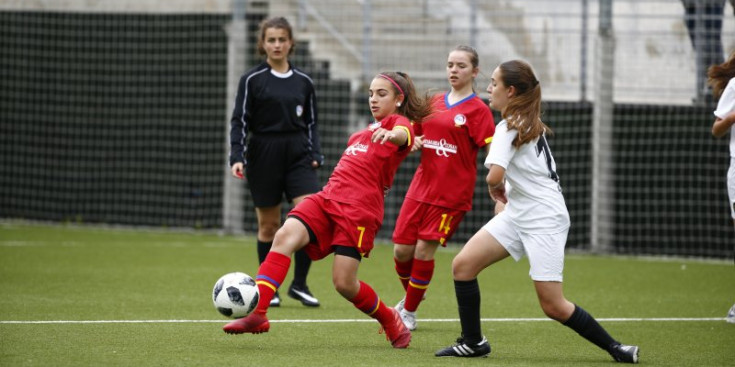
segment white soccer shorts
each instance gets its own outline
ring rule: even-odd
[[[732,218],[735,220],[735,158],[730,158],[730,164],[727,175],[727,183],[729,202],[731,213]]]
[[[519,261],[524,255],[528,257],[530,265],[529,275],[533,281],[552,281],[563,282],[564,253],[568,232],[568,228],[560,232],[551,234],[531,234],[518,231],[505,213],[501,212],[486,224],[483,228],[495,238],[509,253],[515,261]]]

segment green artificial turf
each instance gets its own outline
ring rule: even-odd
[[[220,327],[229,320],[218,314],[210,301],[213,283],[225,272],[241,271],[254,275],[258,271],[254,238],[198,232],[173,232],[92,227],[51,226],[13,222],[0,224],[0,366],[439,366],[480,365],[527,366],[606,366],[614,363],[608,355],[557,322],[544,320],[529,278],[527,262],[502,261],[481,273],[483,330],[494,349],[488,358],[475,359],[435,358],[433,352],[452,343],[460,331],[451,276],[451,260],[460,247],[454,245],[437,253],[434,279],[418,312],[418,328],[408,350],[394,350],[378,331],[378,325],[339,296],[331,285],[331,257],[313,264],[308,284],[323,306],[309,309],[285,296],[282,307],[270,309],[271,332],[259,335],[225,335]],[[640,346],[642,365],[673,366],[735,366],[735,324],[724,323],[724,316],[735,300],[735,268],[731,262],[646,258],[567,255],[565,271],[565,295],[586,309],[618,340]],[[392,247],[381,243],[361,265],[360,278],[373,286],[383,301],[392,306],[402,297],[402,290],[393,269]]]

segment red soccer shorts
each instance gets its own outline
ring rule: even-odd
[[[466,213],[465,211],[437,206],[406,198],[403,203],[397,219],[393,235],[393,242],[397,244],[410,245],[415,245],[418,239],[429,241],[438,241],[442,246],[446,246],[446,242],[450,240]]]
[[[339,202],[325,198],[321,191],[308,197],[287,214],[299,219],[308,226],[316,238],[316,242],[309,243],[304,249],[312,260],[322,259],[334,251],[334,245],[356,248],[362,257],[368,257],[374,245],[374,238],[382,224],[380,219],[376,218],[374,214],[357,205]]]

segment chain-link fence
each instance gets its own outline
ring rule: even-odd
[[[410,74],[422,90],[448,90],[444,67],[449,50],[462,43],[477,48],[482,72],[475,87],[483,99],[491,71],[499,62],[519,57],[533,64],[544,92],[544,120],[557,132],[550,141],[573,222],[568,247],[608,252],[730,257],[735,237],[728,211],[725,178],[728,161],[727,141],[709,136],[715,104],[704,85],[705,68],[735,50],[735,15],[730,1],[629,0],[605,1],[573,0],[408,0],[399,2],[382,0],[199,1],[65,1],[38,2],[10,1],[0,2],[0,175],[0,217],[131,225],[205,228],[254,233],[257,224],[247,188],[230,176],[226,166],[228,124],[237,80],[243,72],[261,60],[253,53],[257,25],[263,18],[282,14],[294,25],[297,52],[292,61],[311,75],[317,85],[322,143],[327,162],[319,177],[325,183],[352,132],[368,122],[366,83],[380,70],[401,70]],[[483,185],[484,170],[480,168],[473,207],[452,240],[461,244],[492,216],[492,205]],[[419,160],[413,155],[401,167],[387,201],[384,225],[379,236],[388,241],[403,196]]]

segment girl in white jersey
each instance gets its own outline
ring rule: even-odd
[[[477,276],[483,269],[511,255],[517,261],[524,255],[529,256],[530,276],[533,281],[541,307],[547,316],[573,329],[588,340],[609,353],[618,362],[637,363],[639,347],[623,345],[611,337],[594,318],[583,309],[567,300],[562,293],[562,275],[565,245],[569,227],[569,217],[561,191],[555,163],[545,137],[550,130],[541,120],[541,88],[530,65],[522,61],[514,60],[500,64],[494,71],[487,90],[490,94],[490,108],[501,112],[503,120],[498,124],[485,165],[490,169],[487,179],[490,195],[496,201],[506,204],[505,208],[473,236],[453,260],[452,267],[462,333],[456,344],[435,352],[436,356],[481,357],[490,354],[491,348],[481,329],[480,306],[480,292]],[[511,188],[506,191],[506,180]]]
[[[733,52],[728,59],[722,64],[711,66],[708,71],[709,83],[712,87],[714,97],[719,99],[716,111],[714,111],[715,119],[712,129],[712,133],[715,137],[720,138],[726,135],[730,131],[730,141],[729,145],[730,157],[730,163],[727,175],[727,183],[730,212],[735,226],[735,120],[735,52]],[[735,305],[733,305],[727,314],[726,321],[730,323],[735,323]]]

